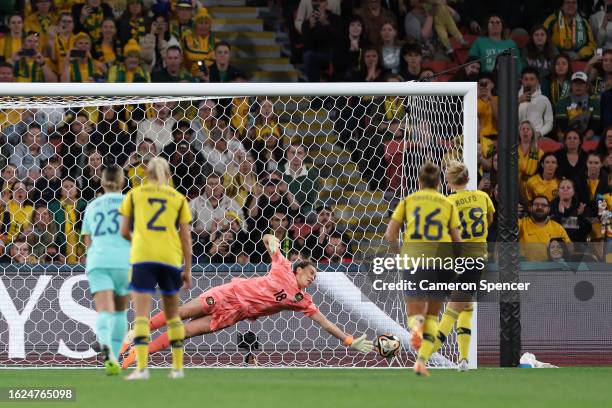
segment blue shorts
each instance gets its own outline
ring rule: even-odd
[[[90,292],[94,294],[101,291],[108,290],[112,290],[117,296],[125,296],[129,294],[129,273],[128,269],[110,268],[93,268],[86,273],[89,282]]]
[[[131,281],[129,288],[133,291],[143,293],[150,293],[155,294],[158,285],[162,295],[174,295],[179,291],[182,285],[182,281],[181,277],[182,269],[164,264],[152,262],[145,262],[132,265],[132,272]]]

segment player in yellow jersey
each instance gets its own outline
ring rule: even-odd
[[[439,314],[446,294],[441,291],[422,290],[420,283],[425,281],[434,284],[446,282],[453,276],[453,272],[444,268],[441,261],[447,255],[452,257],[451,242],[460,242],[459,217],[455,205],[438,191],[440,183],[440,168],[429,161],[419,169],[419,190],[399,202],[392,216],[384,237],[391,245],[393,250],[397,250],[398,234],[405,223],[402,252],[402,257],[409,257],[416,261],[419,257],[425,264],[411,269],[409,265],[404,266],[404,280],[415,286],[405,291],[408,320],[408,326],[412,334],[411,344],[414,349],[418,350],[418,356],[413,369],[416,374],[428,376],[426,364],[433,351]]]
[[[481,278],[487,254],[487,244],[488,228],[493,219],[495,209],[489,196],[484,192],[476,190],[465,190],[469,179],[468,169],[464,164],[457,161],[450,161],[445,172],[445,178],[450,188],[454,193],[448,197],[457,207],[461,224],[461,237],[462,241],[460,253],[455,255],[481,261],[472,263],[481,267],[470,268],[456,277],[455,282],[475,285],[477,287]],[[473,312],[473,299],[476,292],[471,290],[465,291],[452,291],[444,313],[439,323],[434,349],[435,353],[445,341],[457,321],[457,338],[459,349],[459,358],[458,371],[468,371],[469,346],[471,335],[471,324]]]
[[[148,345],[150,337],[149,320],[151,298],[159,285],[163,301],[163,307],[167,318],[168,334],[172,349],[173,366],[169,378],[183,378],[183,353],[184,327],[178,314],[179,298],[177,294],[182,284],[188,289],[191,287],[191,263],[192,253],[191,246],[190,223],[192,218],[186,198],[168,185],[171,175],[168,163],[165,159],[157,157],[150,160],[147,169],[148,183],[133,189],[127,194],[120,209],[123,220],[121,227],[121,234],[132,243],[130,257],[132,268],[130,288],[135,309],[134,336],[134,345],[137,357],[137,369],[125,378],[129,380],[149,379],[148,364]]]

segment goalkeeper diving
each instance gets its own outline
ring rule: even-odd
[[[263,241],[272,260],[272,265],[268,273],[264,276],[246,279],[236,277],[229,283],[214,287],[181,306],[178,311],[181,320],[190,319],[185,325],[185,338],[188,338],[217,331],[233,325],[245,319],[255,320],[260,317],[268,316],[286,310],[302,312],[329,333],[341,341],[346,346],[363,353],[369,353],[373,348],[373,344],[364,334],[357,338],[345,333],[322,314],[313,302],[311,296],[304,291],[314,282],[317,272],[313,264],[307,260],[293,264],[281,254],[279,240],[272,235],[264,235]],[[149,354],[168,348],[171,344],[167,333],[163,333],[149,344]],[[166,317],[163,311],[153,316],[149,323],[151,331],[166,326]],[[123,367],[128,368],[137,358],[133,347],[123,362]],[[122,350],[127,350],[130,346],[130,335],[128,335]]]

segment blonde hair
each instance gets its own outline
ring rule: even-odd
[[[124,174],[122,169],[118,165],[114,165],[108,167],[103,170],[102,175],[102,186],[106,192],[113,192],[122,191],[124,184]]]
[[[419,181],[421,188],[426,188],[435,189],[438,187],[440,180],[440,171],[439,167],[435,164],[431,162],[426,162],[420,167],[418,175]]]
[[[447,182],[457,186],[462,186],[467,184],[469,180],[469,173],[467,167],[464,163],[455,160],[451,160],[447,165],[445,173],[445,177]]]
[[[150,181],[160,185],[169,184],[169,180],[171,176],[170,170],[168,162],[164,158],[158,157],[153,157],[149,162],[147,167],[147,171],[148,177]]]

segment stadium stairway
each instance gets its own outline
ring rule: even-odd
[[[252,82],[298,82],[298,73],[288,59],[281,56],[281,46],[286,37],[282,34],[264,30],[269,26],[274,26],[274,21],[278,18],[268,7],[245,7],[246,0],[204,0],[203,4],[209,11],[213,18],[213,30],[218,38],[229,42],[233,48],[232,64],[250,74]]]
[[[330,114],[326,109],[312,110],[306,100],[297,102],[287,98],[280,98],[284,103],[280,120],[285,126],[285,144],[295,140],[301,140],[308,148],[313,164],[319,171],[320,179],[319,202],[329,204],[333,207],[341,229],[345,229],[358,245],[354,247],[355,259],[365,259],[383,247],[383,237],[388,218],[389,200],[382,191],[369,191],[367,181],[362,178],[356,164],[351,161],[349,152],[342,149],[337,145],[338,137],[334,132]]]

